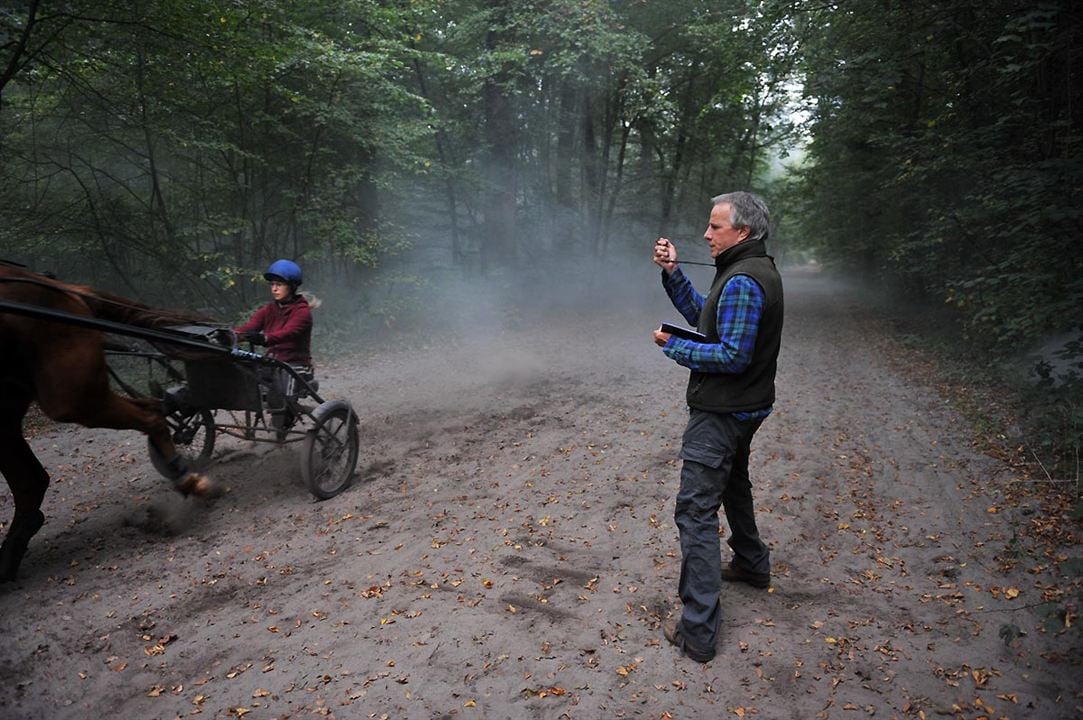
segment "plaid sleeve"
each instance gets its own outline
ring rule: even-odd
[[[704,301],[704,297],[698,293],[678,266],[671,275],[662,270],[662,277],[663,286],[673,305],[687,321],[693,327],[697,326],[700,314]]]
[[[704,372],[737,374],[744,371],[751,361],[765,298],[762,288],[750,276],[736,275],[724,285],[717,307],[717,325],[720,342],[716,344],[700,343],[672,336],[663,349],[664,353],[679,364],[693,370]]]

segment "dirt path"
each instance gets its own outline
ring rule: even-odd
[[[141,436],[64,427],[32,441],[54,478],[46,503],[47,524],[35,540],[18,582],[0,589],[0,718],[335,716],[339,718],[795,718],[910,717],[1069,718],[1081,715],[1079,633],[1041,603],[1062,583],[1044,557],[1026,557],[1005,575],[996,565],[1029,509],[1002,507],[1000,491],[1011,479],[1000,464],[971,450],[969,429],[936,394],[898,375],[876,351],[879,327],[839,286],[817,277],[787,278],[787,333],[780,373],[778,409],[756,437],[753,469],[763,535],[771,542],[776,576],[771,591],[725,587],[725,625],[717,659],[704,667],[682,658],[662,639],[660,624],[674,609],[679,553],[672,517],[686,373],[653,349],[648,330],[671,314],[662,302],[644,311],[592,316],[573,331],[563,321],[448,347],[385,353],[351,367],[324,368],[323,388],[351,400],[363,418],[363,481],[330,502],[313,503],[301,483],[295,455],[289,449],[218,465],[213,472],[231,491],[211,506],[188,504],[171,495],[150,467]],[[1006,643],[999,632],[1010,625],[1026,633]],[[0,518],[10,519],[10,496],[2,494]]]

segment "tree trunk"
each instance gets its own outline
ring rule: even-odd
[[[496,265],[508,266],[515,261],[514,234],[516,211],[517,177],[515,162],[516,158],[517,136],[512,103],[508,90],[511,79],[510,66],[506,63],[496,73],[485,80],[483,94],[485,135],[487,150],[483,169],[484,187],[483,209],[485,226],[482,241],[482,269],[486,270]],[[505,0],[491,0],[490,6],[494,11],[494,18],[486,37],[486,49],[491,53],[500,46],[502,32],[494,28],[502,27],[507,8]]]
[[[577,209],[572,183],[572,174],[576,124],[576,108],[578,97],[574,85],[569,79],[565,78],[561,83],[557,135],[557,157],[555,165],[556,229],[556,245],[559,250],[565,252],[572,252],[575,243],[577,223]]]

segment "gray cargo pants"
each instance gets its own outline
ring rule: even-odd
[[[734,552],[736,564],[745,570],[761,573],[770,572],[769,550],[760,538],[756,526],[748,467],[751,440],[764,419],[740,421],[730,415],[693,409],[683,437],[681,483],[677,497],[674,517],[679,531],[682,561],[678,592],[683,605],[682,626],[688,640],[697,647],[714,649],[721,622],[721,559],[718,510],[724,508],[730,531],[728,543]]]

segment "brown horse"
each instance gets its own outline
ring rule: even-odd
[[[77,423],[83,426],[141,430],[170,462],[175,488],[183,494],[210,495],[214,489],[207,477],[189,471],[176,451],[160,405],[156,400],[126,398],[111,391],[101,332],[46,319],[0,312],[0,472],[6,479],[14,497],[14,516],[0,550],[0,582],[13,580],[30,541],[45,521],[40,508],[50,479],[23,436],[21,423],[31,403],[36,401],[43,413],[57,422]],[[69,284],[16,267],[0,264],[0,299],[147,328],[202,321],[206,318],[156,309],[85,286]]]

